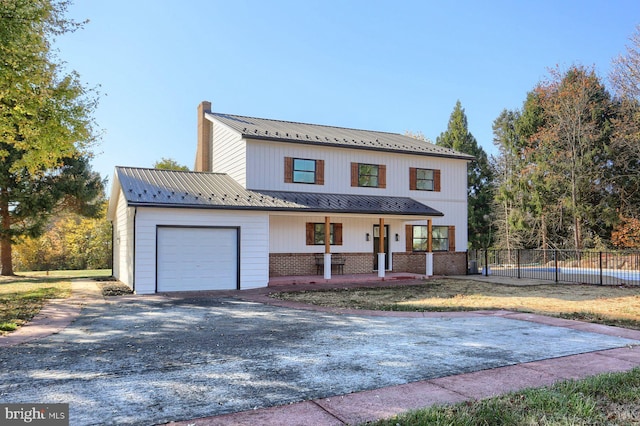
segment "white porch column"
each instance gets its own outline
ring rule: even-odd
[[[330,217],[325,215],[324,239],[325,244],[324,263],[324,279],[329,280],[331,279],[331,272],[332,266],[331,262],[330,241]]]
[[[385,264],[386,266],[385,260],[385,256],[386,256],[384,248],[385,240],[385,233],[384,218],[381,217],[379,220],[379,236],[378,259],[378,277],[383,278],[385,277]]]
[[[331,253],[325,253],[324,256],[324,279],[330,280],[331,278],[331,257],[332,257]]]
[[[433,253],[431,252],[427,252],[426,255],[426,271],[425,271],[427,276],[433,276]]]
[[[378,253],[378,277],[383,278],[385,277],[385,258],[386,256],[384,252],[380,253]]]
[[[427,225],[428,237],[427,242],[428,248],[427,246],[426,261],[426,269],[425,271],[427,276],[433,276],[433,258],[432,235],[432,220],[428,218]]]

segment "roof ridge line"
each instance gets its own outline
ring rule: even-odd
[[[354,131],[376,133],[386,134],[400,136],[407,136],[400,133],[384,131],[376,130],[370,130],[350,127],[336,126],[296,121],[256,117],[239,115],[235,114],[230,114],[218,112],[208,112],[210,115],[215,115],[244,118],[270,121],[282,123],[299,124],[313,126],[323,127],[335,129],[350,130]],[[427,141],[420,141],[434,145],[436,145]],[[415,139],[419,141],[421,140]]]
[[[185,170],[161,169],[150,167],[128,166],[115,166],[116,169],[131,169],[142,170],[157,171],[166,172],[187,173],[191,173],[201,175],[205,174],[218,175],[228,175],[228,173],[218,172],[203,171]]]

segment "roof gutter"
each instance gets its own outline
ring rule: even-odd
[[[151,203],[128,201],[128,205],[132,207],[174,208],[206,209],[211,210],[232,210],[255,211],[273,211],[282,212],[309,213],[354,214],[373,215],[377,216],[382,215],[415,216],[423,216],[437,217],[444,216],[444,214],[435,210],[431,213],[425,212],[403,212],[383,211],[361,210],[337,209],[331,210],[316,208],[297,208],[275,207],[232,206],[218,206],[186,204],[173,204]],[[135,225],[135,214],[134,216],[134,227]]]

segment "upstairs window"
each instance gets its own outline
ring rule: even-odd
[[[440,170],[415,168],[410,168],[410,190],[416,190],[440,192]]]
[[[311,184],[324,185],[324,160],[304,159],[299,158],[285,157],[284,176],[285,183],[296,183]]]
[[[351,186],[356,187],[386,188],[386,165],[380,165],[360,163],[351,163]]]
[[[302,159],[295,158],[293,161],[293,183],[303,183],[314,184],[316,181],[316,160]]]

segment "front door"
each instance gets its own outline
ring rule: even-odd
[[[378,255],[379,251],[380,229],[380,225],[374,225],[373,232],[373,243],[374,265],[374,270],[378,270]],[[389,225],[384,225],[384,241],[385,265],[385,270],[389,270],[389,241],[388,237],[389,233]]]

